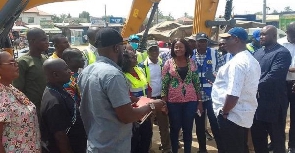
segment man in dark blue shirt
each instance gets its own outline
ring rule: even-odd
[[[277,43],[277,29],[273,26],[266,26],[261,29],[260,44],[265,47],[260,49],[254,53],[254,56],[260,64],[261,68],[261,75],[258,87],[258,91],[257,95],[258,105],[251,130],[252,134],[252,138],[254,146],[255,152],[260,153],[268,153],[267,143],[268,139],[266,138],[270,135],[274,149],[274,153],[281,153],[285,152],[285,125],[288,105],[286,83],[286,77],[289,67],[291,63],[291,56],[289,51],[284,47]]]

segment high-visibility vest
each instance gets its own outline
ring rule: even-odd
[[[148,56],[147,51],[141,52],[143,53],[136,51],[137,58],[137,62],[140,63],[142,63],[147,57]]]
[[[130,92],[131,92],[133,96],[138,97],[142,96],[146,96],[147,94],[148,85],[146,77],[143,71],[140,67],[134,67],[134,69],[137,74],[139,78],[139,79],[136,78],[129,73],[125,73],[125,77],[126,77],[129,83],[130,87]]]
[[[248,43],[247,45],[246,43],[246,47],[248,51],[251,51],[249,52],[253,54],[255,51],[254,47],[250,44],[252,43]]]
[[[87,50],[86,55],[88,59],[88,65],[89,65],[95,62],[96,61],[96,57],[94,53],[92,51],[88,51]]]
[[[200,80],[200,85],[202,89],[206,94],[207,96],[211,96],[212,88],[212,84],[209,83],[206,78],[205,75],[206,72],[209,71],[215,72],[216,71],[216,67],[218,64],[218,59],[217,55],[218,53],[214,49],[208,48],[207,47],[206,56],[202,64],[198,63],[196,57],[197,50],[194,50],[193,53],[192,59],[193,59],[195,63],[198,67],[198,71]]]
[[[148,83],[150,83],[150,70],[148,62],[148,58],[141,64],[138,65],[144,70]],[[162,70],[163,64],[162,60],[159,56],[158,58],[158,63],[160,66]]]

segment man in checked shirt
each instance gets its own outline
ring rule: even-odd
[[[208,117],[213,135],[215,139],[217,146],[218,150],[222,153],[222,147],[218,128],[217,119],[214,113],[212,103],[211,97],[212,85],[208,80],[209,78],[204,76],[206,75],[215,77],[214,76],[217,72],[220,67],[225,64],[224,57],[220,54],[214,49],[208,47],[208,43],[209,37],[204,33],[198,33],[196,36],[197,49],[194,50],[192,58],[195,62],[198,67],[201,89],[202,89],[201,94],[202,96],[200,101],[203,102],[203,106],[204,112],[201,114],[196,113],[195,121],[196,127],[196,134],[198,139],[199,145],[199,149],[198,153],[207,153],[206,144],[206,138],[205,129],[206,131],[205,123],[206,111],[208,116]],[[214,80],[209,80],[212,81]]]

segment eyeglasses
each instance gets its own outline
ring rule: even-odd
[[[2,63],[0,65],[8,65],[17,66],[18,64],[15,60],[14,62]]]

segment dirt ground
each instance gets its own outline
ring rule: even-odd
[[[153,140],[152,146],[152,150],[156,153],[161,153],[160,149],[159,151],[160,139],[159,130],[157,126],[154,125],[153,128],[153,137],[152,142]],[[218,153],[217,151],[216,144],[214,140],[210,140],[209,142],[207,139],[207,147],[208,153]],[[196,135],[195,130],[196,132],[195,125],[193,131],[193,135],[192,152],[196,153],[198,150],[198,144]],[[288,115],[286,127],[285,133],[286,131],[286,148],[287,146],[288,140],[289,140],[288,136],[290,124],[289,115]],[[179,153],[183,153],[183,147],[179,149]],[[253,150],[251,153],[255,153]],[[183,145],[182,141],[181,144]],[[211,130],[209,129],[208,129],[209,131]]]
[[[154,125],[153,130],[152,146],[152,150],[156,153],[161,153],[161,151],[159,149],[160,141],[160,137],[158,127]],[[208,153],[217,153],[217,151],[216,144],[214,140],[210,140],[212,141],[207,141],[207,147]],[[194,126],[193,133],[193,139],[192,148],[192,152],[197,152],[198,150],[198,144],[196,135],[195,131],[196,131]],[[289,141],[288,134],[290,125],[289,122],[289,114],[287,118],[286,131],[286,146],[287,148],[288,139]],[[81,51],[87,48],[87,46],[72,46],[81,50]],[[183,148],[180,148],[179,151],[179,153],[183,153]],[[208,130],[210,131],[210,127]],[[182,145],[183,145],[182,141],[181,144]],[[254,150],[253,152],[250,153],[254,153]]]

